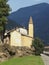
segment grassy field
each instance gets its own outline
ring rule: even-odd
[[[0,65],[44,65],[44,64],[40,56],[25,56],[25,57],[13,58],[7,61],[0,63]]]

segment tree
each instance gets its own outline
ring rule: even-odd
[[[7,5],[8,0],[0,0],[0,37],[3,37],[3,34],[5,30],[5,25],[7,22],[8,21],[7,17],[9,14],[10,9],[11,10],[8,4]]]
[[[38,38],[35,38],[32,44],[33,47],[34,45],[35,50],[35,54],[37,55],[41,55],[39,54],[43,53],[44,47],[44,42]]]

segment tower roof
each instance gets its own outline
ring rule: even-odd
[[[32,17],[30,15],[29,24],[32,24],[33,22]]]

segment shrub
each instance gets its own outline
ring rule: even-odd
[[[44,42],[38,38],[35,38],[33,42],[32,41],[32,46],[34,46],[35,50],[35,55],[41,55],[39,54],[43,53],[44,47]]]

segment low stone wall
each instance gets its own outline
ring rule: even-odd
[[[48,51],[49,53],[49,46],[45,47],[44,46],[44,51]]]
[[[9,44],[3,44],[5,45],[0,45],[0,62],[4,61],[10,58],[16,56],[14,57],[19,57],[26,56],[34,54],[33,49],[34,48],[22,47],[14,47],[7,45]]]

